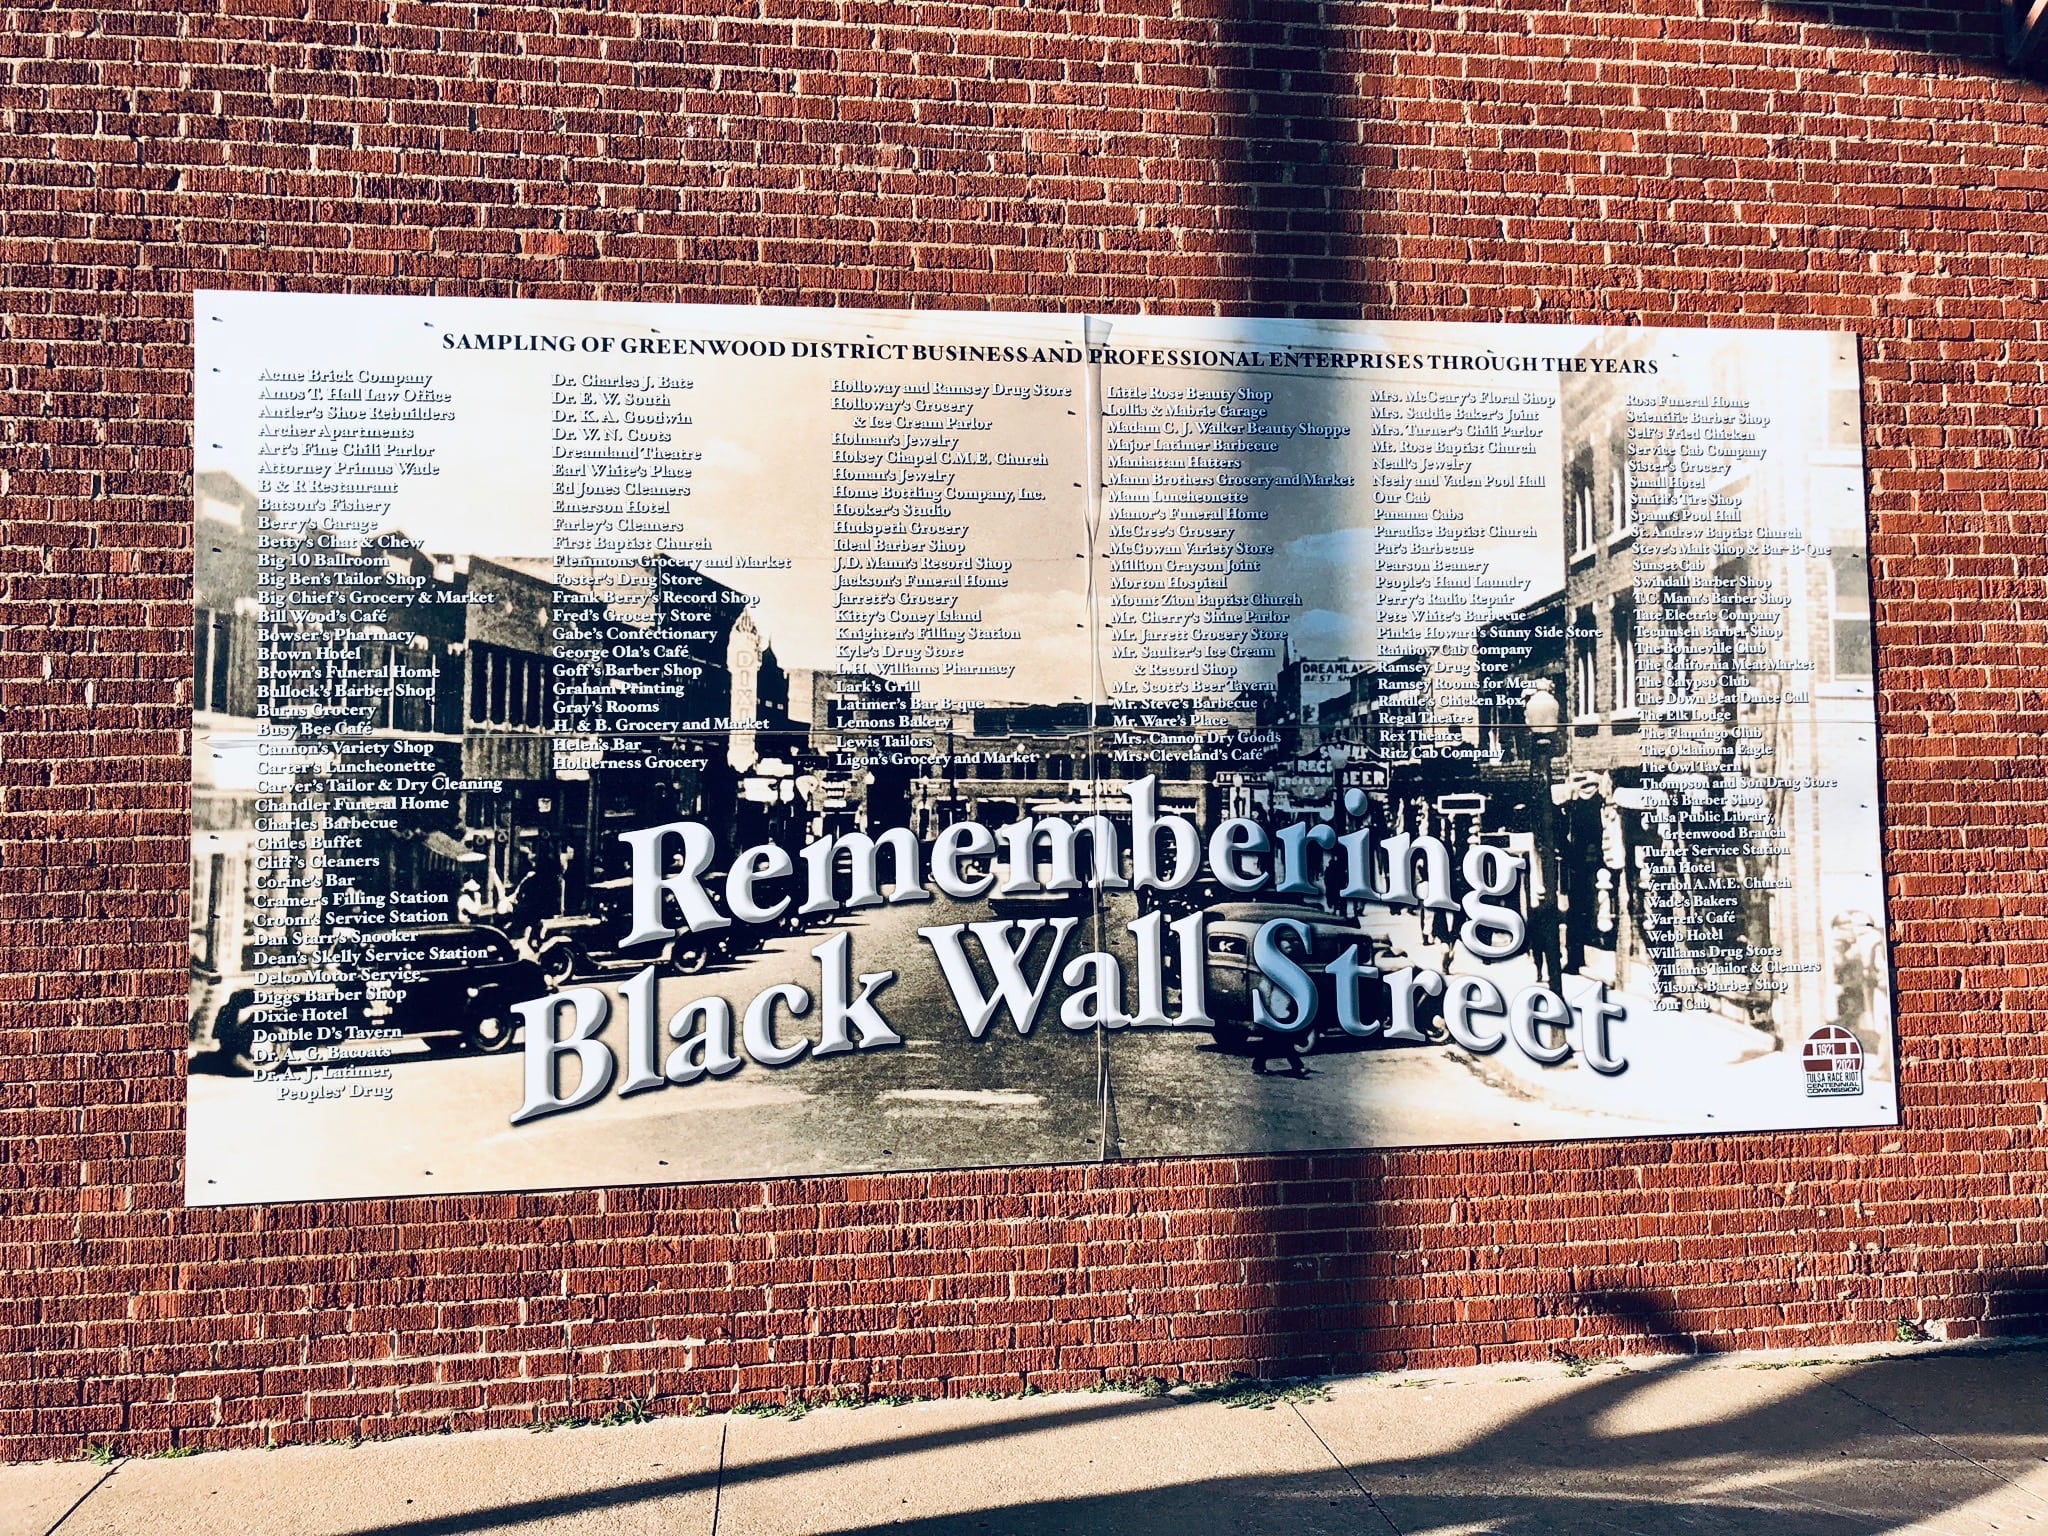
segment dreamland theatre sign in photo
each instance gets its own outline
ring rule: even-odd
[[[197,296],[196,618],[189,1199],[203,1204],[1139,1157],[1889,1124],[1898,1118],[1881,875],[1856,345],[1836,334],[808,310],[204,293]]]

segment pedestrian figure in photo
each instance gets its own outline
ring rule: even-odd
[[[574,843],[566,842],[561,846],[558,857],[561,871],[561,894],[560,913],[565,914],[581,914],[586,910],[588,881],[587,861],[582,857]]]
[[[1298,1034],[1256,1029],[1252,1034],[1250,1046],[1254,1074],[1262,1076],[1268,1075],[1268,1062],[1277,1056],[1285,1060],[1290,1075],[1303,1079],[1309,1074],[1302,1056],[1303,1040]]]
[[[1532,901],[1527,920],[1527,947],[1535,961],[1538,982],[1561,992],[1562,983],[1561,924],[1559,915],[1554,905],[1548,899]]]
[[[521,871],[508,896],[505,909],[507,918],[506,931],[530,950],[538,950],[540,924],[547,914],[543,911],[542,886],[530,857],[521,857]]]

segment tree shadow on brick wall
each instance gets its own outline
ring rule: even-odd
[[[1248,1304],[1235,1367],[1263,1377],[1344,1372],[1400,1361],[1418,1336],[1455,1340],[1458,1347],[1552,1344],[1557,1350],[1708,1352],[1707,1335],[1680,1329],[1673,1313],[1627,1289],[1553,1297],[1540,1316],[1512,1315],[1506,1295],[1490,1310],[1482,1276],[1427,1277],[1414,1256],[1422,1234],[1392,1230],[1388,1183],[1413,1168],[1417,1154],[1334,1153],[1246,1162],[1246,1199],[1209,1213],[1214,1251],[1238,1259]],[[1400,303],[1393,260],[1393,190],[1417,182],[1418,170],[1400,163],[1400,141],[1376,144],[1373,125],[1393,116],[1390,106],[1367,96],[1357,29],[1338,25],[1325,8],[1270,0],[1238,0],[1217,18],[1214,78],[1220,97],[1218,129],[1232,145],[1211,195],[1233,311],[1307,318],[1377,312]],[[1759,7],[1758,32],[1803,20],[1840,32],[1813,46],[1881,47],[1941,60],[1944,68],[2000,68],[2001,14],[1998,0],[1877,7],[1793,1]],[[1285,1143],[1269,1125],[1249,1116],[1236,1128],[1246,1149]],[[2021,1309],[2026,1288],[2011,1277],[1993,1276],[1985,1292]],[[1697,17],[1672,17],[1673,24],[1712,30]],[[1741,64],[1730,64],[1727,83],[1739,85]]]
[[[1418,1337],[1490,1342],[1495,1350],[1549,1343],[1569,1375],[1563,1388],[1450,1450],[1410,1460],[1366,1450],[1342,1459],[1372,1517],[1342,1529],[1481,1530],[1516,1536],[1567,1530],[1763,1530],[1831,1536],[1892,1531],[2013,1490],[2006,1466],[2034,1458],[2048,1423],[2039,1394],[1985,1392],[1942,1447],[1904,1430],[1897,1408],[1921,1363],[1880,1360],[1837,1366],[1723,1364],[1712,1329],[1687,1319],[1670,1299],[1622,1286],[1561,1294],[1536,1318],[1489,1310],[1483,1274],[1432,1284],[1415,1259],[1421,1235],[1390,1230],[1388,1189],[1417,1159],[1334,1153],[1246,1162],[1245,1201],[1209,1212],[1215,1252],[1239,1259],[1245,1303],[1236,1368],[1271,1377],[1354,1371],[1400,1359]],[[1219,24],[1227,128],[1237,140],[1216,210],[1234,311],[1309,318],[1379,312],[1401,303],[1393,262],[1377,262],[1375,221],[1389,216],[1400,150],[1370,142],[1381,104],[1362,99],[1341,61],[1359,44],[1315,7],[1243,3]],[[1191,1482],[1160,1495],[1048,1500],[985,1522],[913,1522],[893,1529],[1110,1530],[1216,1527],[1216,1512],[1256,1499],[1289,1501],[1291,1525],[1317,1530],[1324,1479]],[[1815,46],[1878,48],[1927,57],[1935,70],[2004,73],[1997,0],[1958,6],[1771,5],[1765,23],[1805,19],[1841,32]],[[1955,1308],[1984,1336],[2048,1334],[2048,1280],[2032,1271],[1991,1275]],[[1756,1390],[1727,1392],[1729,1411],[1701,1429],[1664,1399],[1706,1376]],[[2042,1372],[2037,1354],[2017,1368],[1971,1356],[1945,1370]],[[1602,1358],[1655,1352],[1682,1359],[1647,1373]],[[1325,1411],[1309,1404],[1298,1412],[1311,1425]],[[1248,1123],[1245,1146],[1264,1144]]]
[[[1392,240],[1375,240],[1375,222],[1391,196],[1383,173],[1391,164],[1387,151],[1369,142],[1369,113],[1342,64],[1357,57],[1358,35],[1330,22],[1323,8],[1272,0],[1241,0],[1219,19],[1215,79],[1223,103],[1218,130],[1225,148],[1214,197],[1227,279],[1243,291],[1228,302],[1233,311],[1306,318],[1349,318],[1396,302]]]
[[[2038,23],[2030,30],[2019,24],[2030,0],[2011,5],[2002,0],[1962,0],[1962,4],[1928,0],[1886,7],[1827,3],[1823,0],[1780,0],[1769,8],[1773,15],[1805,19],[1840,29],[1846,42],[1864,41],[1959,62],[1963,67],[2039,78],[2048,72],[2048,36]]]
[[[1428,102],[1387,91],[1413,47],[1455,50],[1492,31],[1481,53],[1513,55],[1522,26],[1513,7],[1461,16],[1455,29],[1402,31],[1398,19],[1369,32],[1334,22],[1325,8],[1277,0],[1237,0],[1217,19],[1214,58],[1221,164],[1214,186],[1187,188],[1189,219],[1204,202],[1213,204],[1225,307],[1258,314],[1354,318],[1460,289],[1476,226],[1495,219],[1441,219],[1412,197],[1459,171],[1458,132],[1415,138],[1410,114],[1467,103],[1474,129],[1487,126],[1489,94],[1503,83],[1483,74]],[[2036,21],[2021,57],[2013,51],[2003,0],[1929,1],[1882,7],[1815,0],[1776,0],[1748,18],[1737,12],[1662,15],[1666,42],[1704,47],[1703,62],[1682,71],[1686,90],[1715,84],[1715,42],[1744,45],[1721,69],[1726,87],[1739,90],[1772,56],[1747,46],[1763,38],[1806,43],[1817,56],[1839,49],[1844,71],[1876,65],[1859,48],[1924,58],[1939,72],[2048,78],[2048,16]],[[1527,133],[1546,127],[1541,87],[1520,89],[1505,120]],[[1595,37],[1589,54],[1628,57],[1626,40]],[[1531,215],[1543,200],[1540,181],[1521,187]],[[1457,73],[1440,57],[1412,62],[1417,69]],[[1633,18],[1629,38],[1659,15]],[[1567,109],[1560,80],[1554,106]]]

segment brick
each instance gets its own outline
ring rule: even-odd
[[[1996,70],[1992,7],[1477,1],[1449,8],[1340,4],[1259,13],[1105,0],[1093,8],[803,6],[799,16],[229,0],[192,9],[10,12],[0,262],[7,521],[0,552],[0,1268],[0,1456],[72,1455],[88,1437],[136,1451],[512,1425],[648,1394],[662,1412],[850,1388],[931,1394],[1472,1362],[1696,1344],[1787,1347],[1883,1338],[1907,1315],[1959,1337],[2042,1328],[2048,899],[2038,741],[2048,716],[2048,483],[2038,471],[2048,419],[2048,126],[2039,91]],[[1905,1124],[1891,1131],[813,1179],[792,1183],[192,1211],[181,1206],[179,1030],[186,869],[188,292],[217,285],[367,292],[1260,313],[1658,325],[1842,324],[1865,337],[1867,445]]]

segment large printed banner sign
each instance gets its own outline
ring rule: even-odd
[[[196,623],[189,1199],[220,1203],[1182,1155],[1887,1124],[1897,1116],[1883,909],[1856,348],[1840,334],[789,309],[207,293],[196,296]]]

